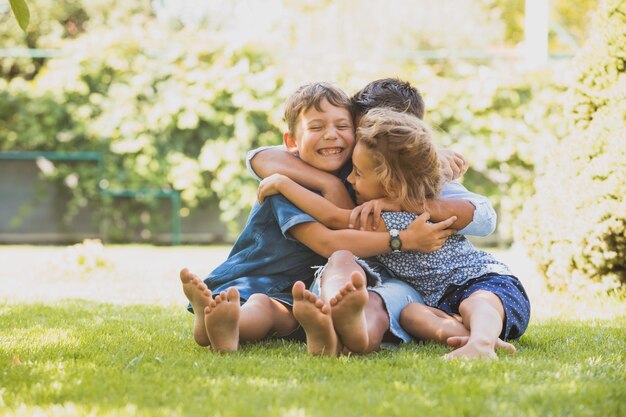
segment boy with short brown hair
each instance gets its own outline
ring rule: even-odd
[[[297,208],[282,196],[272,196],[262,204],[255,204],[243,231],[235,243],[227,260],[213,271],[203,282],[184,268],[180,274],[183,288],[195,316],[194,338],[198,344],[225,352],[237,350],[241,341],[256,341],[273,335],[284,336],[292,334],[299,326],[291,311],[293,301],[291,290],[293,283],[311,278],[313,266],[324,264],[328,256],[337,250],[346,249],[364,257],[389,252],[387,233],[350,230],[330,230]],[[344,172],[354,147],[354,133],[350,100],[341,90],[327,83],[313,83],[301,87],[287,101],[285,113],[289,129],[283,137],[286,148],[310,166],[344,180],[350,171]],[[447,229],[451,222],[425,227],[421,223],[409,228],[403,238],[408,250],[429,250],[430,246],[426,236],[446,237],[453,232]]]

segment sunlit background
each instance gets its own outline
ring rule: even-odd
[[[426,98],[426,121],[436,128],[438,145],[461,152],[471,164],[462,182],[471,190],[489,196],[499,212],[498,233],[478,244],[496,246],[523,245],[555,288],[590,280],[608,289],[626,280],[624,132],[625,105],[624,56],[624,5],[618,1],[465,0],[309,1],[281,0],[181,1],[27,0],[32,18],[26,32],[21,31],[6,0],[0,0],[0,243],[74,243],[93,237],[108,243],[144,242],[162,244],[231,242],[242,227],[255,196],[257,182],[245,172],[245,151],[259,146],[281,143],[283,101],[300,84],[318,80],[335,82],[350,95],[377,77],[398,77],[415,85]]]

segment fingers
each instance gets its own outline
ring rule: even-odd
[[[453,229],[446,229],[436,233],[432,238],[432,242],[431,245],[426,252],[433,252],[438,250],[442,248],[445,244],[449,236],[457,232]]]
[[[457,169],[457,172],[462,172],[463,168],[464,168],[466,163],[465,161],[460,155],[456,154],[454,157],[454,162]]]
[[[450,226],[456,222],[457,218],[457,216],[451,216],[451,217],[443,221],[434,224],[436,230],[442,230],[450,228]]]
[[[378,204],[375,204],[373,215],[373,223],[372,227],[374,231],[375,230],[377,229],[380,221],[381,216],[382,206]]]
[[[455,163],[450,166],[452,172],[452,176],[451,179],[454,180],[459,178],[461,173],[462,165],[459,165],[457,161],[455,159]]]
[[[431,238],[431,242],[430,246],[426,252],[433,252],[442,248],[445,244],[449,236],[456,233],[456,229],[444,229],[437,232],[433,234]],[[434,225],[438,227],[438,224]]]
[[[380,208],[378,208],[378,205],[372,202],[368,202],[356,207],[351,211],[349,221],[349,228],[358,228],[361,230],[365,230],[368,226],[369,220],[369,216],[372,214],[378,213],[378,217],[380,217]],[[375,229],[373,222],[371,228]],[[374,218],[374,223],[376,220]]]
[[[468,163],[466,159],[460,154],[456,152],[454,152],[453,157],[453,159],[455,167],[453,167],[454,175],[454,179],[460,178],[463,174],[464,175],[468,168]]]
[[[280,193],[279,189],[279,185],[281,181],[284,177],[279,174],[272,174],[272,175],[262,180],[259,184],[257,192],[257,199],[261,205],[267,197]]]
[[[261,183],[257,191],[257,199],[259,202],[259,204],[262,204],[266,198],[277,193],[271,188],[273,183],[269,183],[265,182],[267,183]]]
[[[262,204],[266,196],[265,189],[266,189],[266,185],[270,182],[269,178],[265,178],[260,181],[259,186],[257,190],[257,199],[260,205],[261,204]]]
[[[358,226],[357,222],[359,217],[362,206],[357,206],[351,211],[349,219],[349,228],[357,228]]]
[[[363,204],[363,208],[360,215],[360,228],[361,230],[365,230],[365,228],[368,223],[368,219],[372,209],[371,204]]]
[[[455,155],[455,159],[459,159],[461,162],[461,164],[466,170],[468,166],[468,162],[466,158],[461,154],[457,152],[455,152],[454,157]]]
[[[414,222],[419,222],[417,221],[424,223],[430,219],[430,214],[427,212],[425,212],[418,216]]]

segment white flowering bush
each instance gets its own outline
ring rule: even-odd
[[[568,94],[571,134],[552,148],[552,163],[547,166],[545,175],[537,179],[535,196],[530,200],[519,224],[519,235],[526,244],[532,257],[538,261],[550,284],[556,288],[568,288],[589,280],[603,284],[604,289],[614,288],[618,282],[626,283],[626,174],[626,38],[623,31],[626,26],[626,4],[618,0],[604,0],[596,13],[591,37],[576,59],[577,77]]]

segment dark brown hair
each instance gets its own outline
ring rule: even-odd
[[[395,78],[386,78],[373,81],[351,97],[355,117],[361,116],[374,108],[382,107],[389,108],[398,112],[407,113],[411,114],[423,120],[425,109],[424,101],[418,90],[409,83]]]

